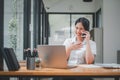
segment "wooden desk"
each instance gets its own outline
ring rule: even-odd
[[[24,76],[29,77],[52,77],[59,76],[63,76],[63,77],[67,76],[71,77],[69,76],[73,76],[77,77],[75,76],[84,77],[105,77],[116,78],[114,79],[119,80],[120,74],[120,69],[107,69],[99,67],[94,67],[90,68],[92,67],[88,68],[90,67],[85,67],[85,65],[79,65],[78,67],[69,69],[59,69],[47,68],[43,68],[39,69],[41,68],[37,68],[34,70],[27,70],[25,66],[21,66],[21,68],[17,71],[0,71],[0,75],[2,78],[2,76],[17,77],[21,76],[22,77],[26,77]],[[86,66],[88,66],[87,64]]]

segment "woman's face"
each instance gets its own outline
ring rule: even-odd
[[[80,22],[76,24],[75,27],[75,32],[76,36],[80,36],[81,38],[81,35],[84,31],[85,33],[85,30],[81,22]]]

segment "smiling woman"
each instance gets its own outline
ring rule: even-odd
[[[90,40],[89,25],[89,20],[83,17],[79,18],[78,18],[75,23],[75,36],[71,38],[66,39],[64,43],[64,44],[66,47],[66,53],[68,57],[68,64],[78,64],[76,65],[83,64],[91,64],[93,63],[95,58],[94,58],[96,54],[96,43],[94,41]],[[86,36],[84,37],[80,36],[84,33]]]

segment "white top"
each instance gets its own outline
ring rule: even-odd
[[[85,63],[85,57],[86,45],[86,41],[83,41],[82,45],[83,43],[83,47],[79,49],[75,50],[72,50],[70,54],[69,61],[68,59],[68,64],[76,64],[74,65],[83,64]],[[66,39],[64,42],[64,44],[66,47],[71,46],[69,45],[76,42],[76,37],[74,37],[72,38]],[[91,50],[94,55],[96,55],[96,43],[94,41],[90,40],[90,44]]]

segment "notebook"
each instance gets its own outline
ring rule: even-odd
[[[102,64],[99,63],[94,64],[100,66],[104,68],[116,69],[120,69],[120,64],[112,63],[102,63],[104,64],[100,63]]]
[[[68,66],[66,53],[65,46],[63,45],[39,45],[37,46],[38,50],[38,53],[39,57],[41,60],[41,65],[42,67],[53,68],[72,68],[77,66],[75,65],[71,65],[73,64],[69,65]]]
[[[2,53],[2,57],[3,56],[5,60],[9,71],[15,71],[19,69],[20,67],[20,66],[17,59],[15,54],[13,48],[0,48],[0,53]]]

